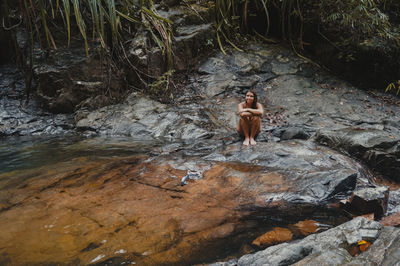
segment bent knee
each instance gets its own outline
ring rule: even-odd
[[[261,121],[261,117],[259,116],[253,116],[253,120],[258,122]]]

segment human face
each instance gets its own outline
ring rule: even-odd
[[[245,97],[245,101],[247,105],[251,105],[253,103],[254,99],[254,94],[251,92],[247,92]]]

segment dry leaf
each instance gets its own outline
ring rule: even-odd
[[[362,252],[366,251],[370,246],[372,244],[366,241],[363,240],[358,242],[366,242],[362,244],[359,244],[359,248],[361,252]]]

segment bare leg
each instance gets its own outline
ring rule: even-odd
[[[243,143],[244,146],[248,146],[250,143],[250,124],[250,120],[246,118],[240,118],[238,127],[238,131],[239,133],[244,135],[245,139]]]
[[[256,141],[254,139],[255,135],[261,132],[261,120],[259,116],[253,116],[250,124],[250,128],[249,141],[250,145],[256,145]]]

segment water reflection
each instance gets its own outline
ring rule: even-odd
[[[88,138],[76,135],[59,137],[11,137],[0,139],[0,173],[4,173],[10,171],[34,168],[59,162],[64,162],[74,158],[84,156],[90,159],[131,155],[136,154],[146,154],[156,147],[160,145],[160,141],[150,140],[142,140],[132,137],[102,137]]]

